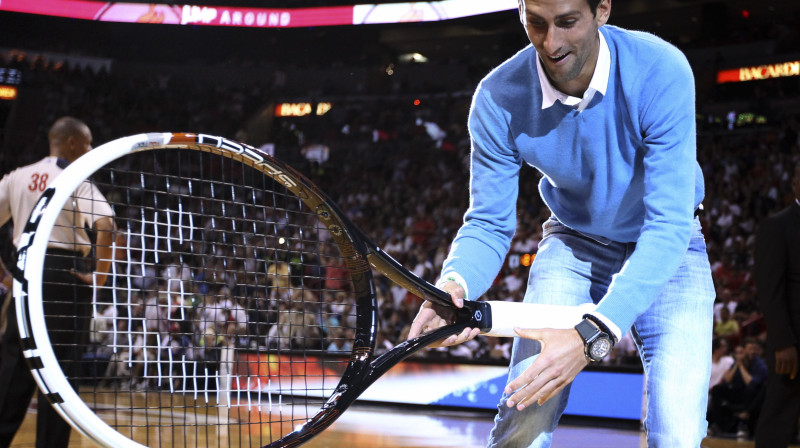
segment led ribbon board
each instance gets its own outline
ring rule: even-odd
[[[149,3],[101,2],[85,0],[0,0],[0,11],[6,11],[98,21],[136,23],[274,28],[370,24],[436,21],[446,20],[515,9],[517,5],[517,0],[498,0],[479,2],[471,0],[447,0],[431,2],[414,2],[387,4],[367,4],[342,6],[276,9],[214,6],[200,6],[189,4],[178,5],[161,3]]]

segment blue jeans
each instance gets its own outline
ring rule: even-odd
[[[693,236],[680,267],[648,310],[636,319],[631,331],[638,348],[644,369],[647,406],[645,425],[649,447],[698,448],[707,430],[706,420],[707,392],[710,375],[714,290],[706,248],[699,221],[695,220]],[[583,235],[550,218],[544,225],[544,236],[530,274],[524,302],[563,305],[577,305],[589,302],[597,303],[604,295],[614,275],[620,270],[635,248],[635,243],[619,243]],[[567,404],[569,386],[542,406],[534,404],[522,411],[506,407],[507,394],[502,397],[489,442],[490,447],[520,448],[525,447],[549,447],[554,429]],[[513,345],[508,382],[512,381],[531,365],[541,349],[538,341],[516,337]]]

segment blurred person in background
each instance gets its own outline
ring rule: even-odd
[[[71,300],[45,303],[47,316],[92,315],[89,308],[92,295],[91,284],[104,285],[111,263],[112,242],[116,228],[112,210],[101,193],[88,182],[84,182],[75,193],[76,200],[67,203],[58,218],[51,234],[44,265],[42,294],[44,298],[64,297],[64,291],[75,291]],[[26,223],[41,194],[68,165],[92,149],[92,133],[86,124],[74,117],[61,117],[54,122],[48,131],[49,155],[37,162],[14,170],[0,180],[0,225],[13,220],[13,242],[17,249]],[[30,401],[37,387],[23,355],[14,303],[7,314],[7,329],[0,357],[0,447],[8,447],[23,421]],[[56,357],[64,362],[62,367],[68,377],[75,378],[81,373],[76,371],[82,353],[76,353],[78,347],[87,347],[90,321],[68,318],[51,318],[48,324]],[[55,411],[44,394],[39,391],[38,400],[36,448],[68,447],[71,428]],[[85,272],[83,266],[92,249],[91,240],[86,232],[74,227],[76,223],[96,231],[96,262],[93,271]]]
[[[756,284],[759,303],[766,320],[767,331],[766,342],[766,358],[769,368],[765,399],[755,435],[756,448],[775,448],[788,446],[795,431],[800,411],[800,379],[798,375],[798,347],[800,343],[800,161],[795,166],[791,182],[794,200],[790,205],[775,215],[761,221],[757,232],[755,259]]]
[[[761,348],[760,344],[754,339],[748,339],[743,341],[739,349],[734,352],[735,364],[723,374],[719,384],[712,388],[708,413],[708,420],[710,424],[709,432],[713,435],[738,431],[740,437],[747,437],[748,427],[753,425],[752,414],[758,407],[759,401],[762,397],[761,393],[767,377],[767,368],[765,362],[759,355]]]

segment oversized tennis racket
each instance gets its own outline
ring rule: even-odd
[[[21,338],[35,379],[61,415],[97,444],[110,447],[167,446],[298,446],[332,424],[368,386],[394,365],[428,345],[472,326],[495,336],[514,336],[513,326],[570,328],[585,310],[509,303],[469,302],[457,310],[448,295],[412,274],[370,241],[325,194],[295,170],[255,148],[218,137],[199,134],[152,133],[127,137],[102,145],[68,166],[44,193],[31,216],[20,245],[15,293]],[[80,231],[56,221],[63,207],[104,199],[76,197],[89,182],[112,207],[118,230],[113,246],[110,275],[104,285],[95,285],[89,306],[53,306],[73,303],[71,287],[44,298],[43,287],[48,286],[48,246],[58,230]],[[376,357],[379,289],[373,280],[374,269],[417,296],[454,311],[452,324],[401,344]],[[74,321],[74,336],[54,335],[53,321]]]

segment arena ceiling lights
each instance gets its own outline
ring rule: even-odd
[[[495,0],[489,1],[453,0],[318,7],[294,8],[258,8],[227,6],[201,6],[190,4],[138,3],[80,0],[0,0],[0,11],[7,11],[88,20],[112,22],[223,26],[259,28],[282,28],[320,26],[377,24],[441,21],[515,9],[517,8],[517,0]]]

